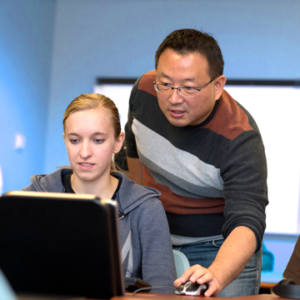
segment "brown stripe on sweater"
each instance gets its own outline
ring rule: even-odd
[[[195,198],[183,196],[177,194],[173,192],[167,187],[156,182],[145,166],[143,168],[143,185],[153,188],[157,190],[161,193],[160,199],[166,211],[171,213],[178,214],[207,214],[218,213],[223,212],[225,204],[224,198]]]
[[[149,84],[149,81],[152,82],[155,80],[156,72],[156,70],[152,70],[142,77],[138,85],[138,89],[141,90],[145,91],[151,94],[156,97],[157,97],[157,93],[154,88],[154,86]]]
[[[253,130],[252,126],[249,123],[248,117],[245,112],[241,109],[235,101],[231,102],[230,99],[233,99],[224,89],[221,97],[219,105],[215,115],[210,122],[203,126],[202,128],[207,128],[231,140],[235,139],[239,135],[244,131]],[[231,117],[235,115],[235,118]]]

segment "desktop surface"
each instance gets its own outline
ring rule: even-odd
[[[124,296],[119,296],[111,298],[111,300],[131,300],[135,297],[135,300],[192,300],[190,299],[194,297],[199,300],[199,296],[185,296],[173,294],[155,293],[151,293],[143,294],[141,293],[137,294],[132,298],[131,294],[127,294]],[[224,299],[245,300],[274,300],[278,299],[283,300],[289,300],[291,299],[278,297],[277,295],[271,294],[260,294],[258,295],[246,296],[230,298],[220,297],[220,299]]]

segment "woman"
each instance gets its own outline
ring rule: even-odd
[[[114,103],[107,97],[97,94],[83,94],[71,102],[65,111],[63,123],[64,131],[63,135],[70,163],[71,168],[62,168],[48,175],[38,175],[31,177],[31,184],[23,190],[30,191],[55,192],[63,193],[93,194],[103,199],[112,199],[117,201],[120,219],[119,223],[122,249],[122,258],[125,277],[138,277],[148,282],[153,286],[172,286],[176,276],[168,225],[163,207],[158,198],[161,194],[153,189],[137,185],[123,174],[117,171],[112,160],[112,155],[120,151],[124,138],[124,134],[121,129],[118,111]]]

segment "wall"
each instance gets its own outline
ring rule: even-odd
[[[2,192],[20,189],[26,186],[29,182],[29,177],[42,171],[44,167],[47,118],[47,112],[49,96],[50,70],[53,36],[55,2],[51,0],[0,0],[0,124],[1,130],[0,137],[0,164],[2,168],[3,180]],[[24,149],[15,149],[15,133],[19,133],[26,138]]]
[[[158,46],[167,34],[176,29],[189,27],[199,29],[212,34],[218,41],[224,54],[225,66],[225,75],[230,78],[300,79],[300,73],[300,36],[298,31],[300,24],[298,13],[300,9],[300,1],[260,0],[249,1],[229,0],[198,0],[163,0],[140,1],[136,0],[57,0],[51,87],[49,107],[45,172],[52,172],[56,166],[68,164],[68,160],[61,135],[63,131],[61,124],[65,108],[71,100],[82,93],[92,92],[96,76],[117,77],[137,77],[154,68],[154,55]]]

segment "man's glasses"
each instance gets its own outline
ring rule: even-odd
[[[197,93],[207,86],[217,78],[219,76],[216,76],[204,85],[198,88],[188,87],[176,87],[178,88],[173,87],[170,85],[165,83],[159,84],[154,81],[153,84],[154,84],[154,88],[157,92],[167,94],[171,94],[174,89],[177,89],[180,95],[188,97],[195,97]]]

